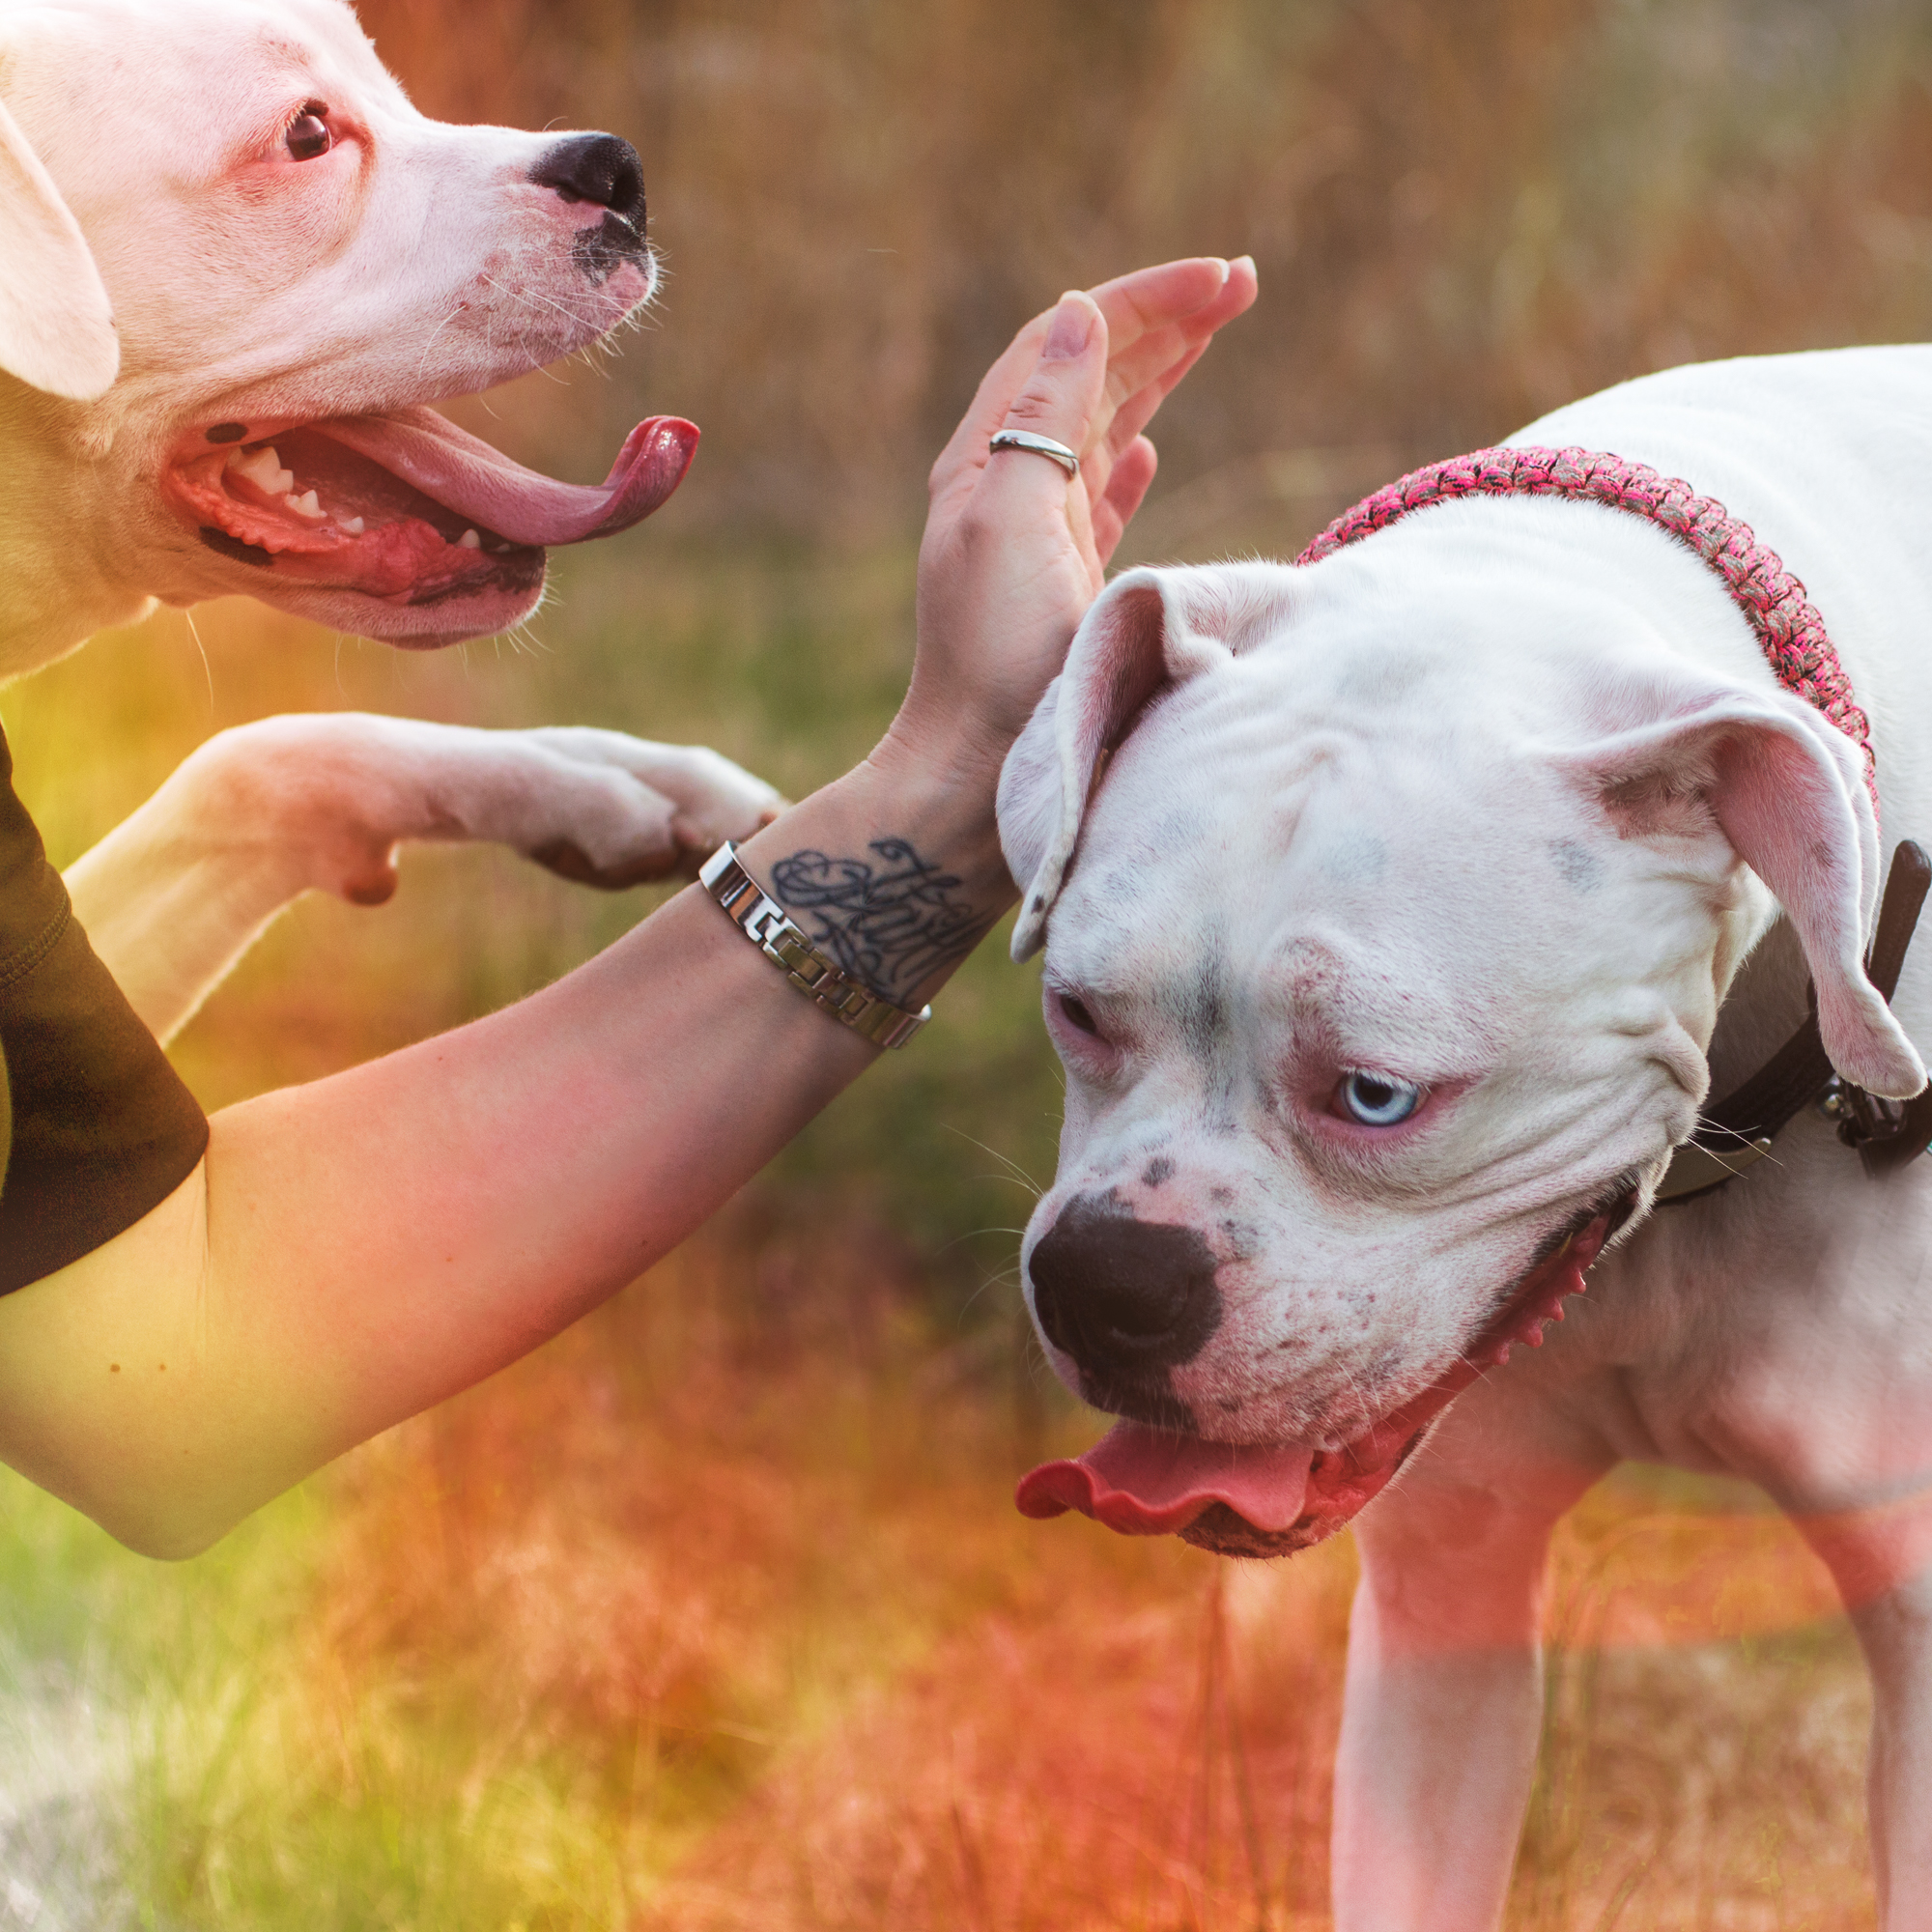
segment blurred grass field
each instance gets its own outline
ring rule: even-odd
[[[486,1386],[344,1460],[189,1566],[155,1567],[0,1471],[0,1931],[387,1932],[1307,1932],[1325,1923],[1327,1795],[1352,1557],[1346,1540],[1281,1566],[1247,1567],[1013,1514],[1011,1480],[1043,1450],[1092,1437],[1027,1343],[1011,1265],[1034,1183],[1051,1173],[1061,1094],[1027,971],[994,939],[961,973],[916,1049],[878,1065],[711,1228],[588,1322]],[[643,148],[668,295],[621,361],[543,374],[451,412],[525,458],[583,478],[646,409],[688,412],[707,432],[692,480],[653,525],[557,560],[553,604],[521,638],[410,658],[233,604],[160,616],[0,696],[20,786],[62,863],[119,819],[212,729],[281,709],[366,708],[482,724],[584,722],[717,745],[797,794],[849,765],[889,719],[909,664],[919,477],[988,356],[1062,287],[1176,250],[1257,253],[1264,298],[1162,415],[1163,476],[1129,546],[1133,557],[1292,552],[1336,509],[1409,463],[1488,441],[1566,396],[1677,359],[1932,333],[1932,9],[1918,0],[944,0],[901,10],[852,0],[371,0],[362,16],[426,106],[456,116],[619,128]],[[1558,1548],[1548,1733],[1509,1921],[1516,1932],[1846,1932],[1873,1924],[1861,1809],[1863,1674],[1814,1562],[1747,1492],[1627,1470],[1577,1511]],[[651,893],[596,897],[494,852],[422,850],[388,908],[306,902],[279,924],[179,1041],[177,1060],[208,1106],[348,1065],[497,1007],[563,973],[650,909]]]

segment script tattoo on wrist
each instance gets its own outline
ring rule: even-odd
[[[906,838],[891,837],[870,841],[867,849],[877,863],[859,858],[835,858],[816,850],[803,850],[772,867],[772,891],[812,941],[848,975],[881,996],[901,1005],[931,974],[957,961],[973,949],[995,922],[957,895],[963,882],[920,855]]]

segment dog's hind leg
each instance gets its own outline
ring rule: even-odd
[[[782,802],[771,787],[706,749],[664,746],[599,729],[486,730],[359,714],[277,717],[220,733],[195,752],[146,804],[67,871],[69,890],[90,940],[144,1021],[164,1040],[177,1031],[284,907],[306,891],[323,890],[361,904],[381,903],[395,891],[397,848],[403,840],[481,840],[507,844],[568,877],[613,888],[693,869],[723,838],[746,838],[774,816]]]
[[[1486,1459],[1480,1477],[1455,1467],[1432,1444],[1355,1525],[1364,1569],[1351,1618],[1344,1717],[1336,1777],[1333,1863],[1337,1932],[1492,1932],[1501,1918],[1537,1752],[1543,1699],[1539,1631],[1548,1543],[1553,1523],[1603,1469],[1532,1453]]]

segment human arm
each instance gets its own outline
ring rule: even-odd
[[[687,892],[558,984],[490,1018],[324,1081],[266,1095],[216,1114],[203,1165],[157,1209],[92,1255],[0,1300],[0,1455],[139,1548],[173,1555],[202,1548],[260,1502],[343,1450],[522,1355],[634,1277],[698,1224],[868,1064],[874,1050],[808,1002],[698,894]],[[1001,757],[1051,675],[1153,469],[1143,424],[1215,329],[1253,299],[1252,269],[1194,261],[1128,276],[1055,312],[1091,325],[1084,349],[1042,358],[1052,320],[1037,318],[994,369],[934,475],[932,519],[922,559],[919,668],[904,711],[871,757],[746,843],[743,861],[764,886],[800,852],[872,864],[879,840],[900,840],[943,877],[957,929],[933,957],[886,963],[881,988],[904,1006],[928,998],[1013,896],[998,849],[992,800]],[[985,436],[1010,416],[1086,453],[1078,484],[1036,456],[985,457]]]

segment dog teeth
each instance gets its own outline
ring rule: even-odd
[[[364,533],[366,526],[364,519],[358,516],[342,522],[339,526],[344,531],[352,535],[359,535]]]
[[[293,472],[282,468],[276,449],[271,444],[250,452],[237,450],[231,454],[225,467],[243,476],[269,497],[286,497],[292,492],[296,480]]]
[[[284,499],[289,509],[309,521],[327,521],[328,514],[320,504],[316,491],[312,489],[298,497],[290,493]]]
[[[458,546],[469,550],[479,550],[481,546],[480,534],[472,528],[464,531],[458,542]]]

